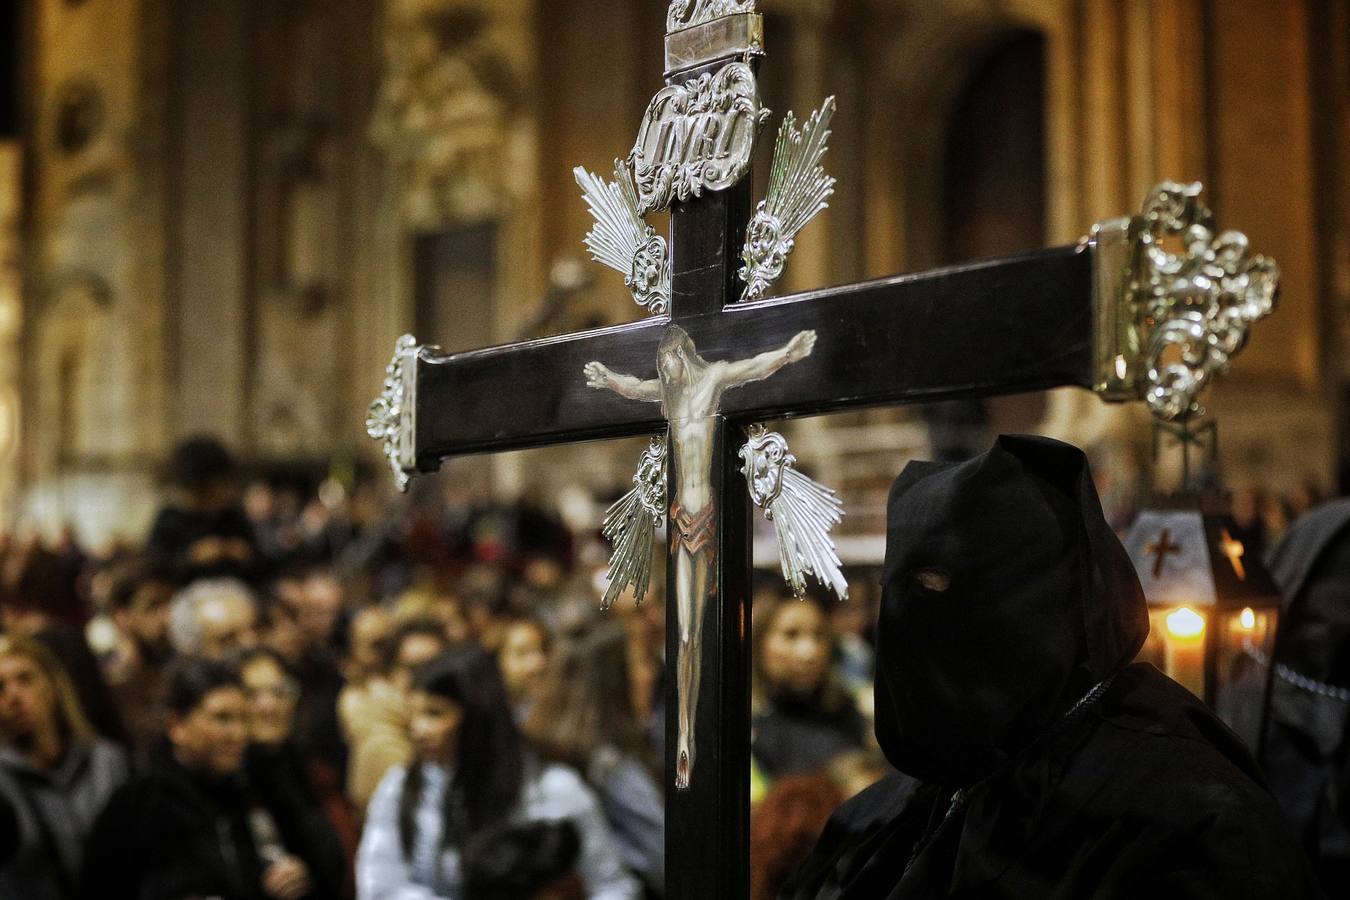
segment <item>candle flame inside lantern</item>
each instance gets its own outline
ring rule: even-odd
[[[1242,609],[1239,615],[1239,623],[1244,630],[1250,631],[1254,629],[1256,624],[1256,617],[1253,609],[1249,607]]]
[[[1197,638],[1203,633],[1205,626],[1204,617],[1189,607],[1183,606],[1167,615],[1165,620],[1168,632],[1175,638]]]

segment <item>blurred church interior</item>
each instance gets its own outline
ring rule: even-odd
[[[606,170],[661,82],[665,1],[633,0],[10,0],[0,140],[0,515],[6,528],[75,529],[87,544],[143,535],[157,502],[157,466],[177,439],[202,432],[221,436],[254,473],[390,485],[362,421],[399,333],[455,351],[640,318],[622,284],[587,260],[580,240],[591,224],[571,169]],[[1284,272],[1281,303],[1206,402],[1221,426],[1219,476],[1241,503],[1343,492],[1350,469],[1350,115],[1350,3],[1336,0],[763,0],[769,56],[760,81],[768,107],[803,115],[832,93],[839,104],[826,166],[839,182],[829,210],[803,232],[780,293],[1079,241],[1095,221],[1132,212],[1159,179],[1202,180],[1218,221],[1240,227]],[[940,406],[848,414],[787,424],[794,450],[817,479],[840,488],[850,511],[840,548],[860,559],[876,556],[887,485],[908,458],[980,450],[994,432],[1033,431],[1068,439],[1092,451],[1107,504],[1123,524],[1150,471],[1148,415],[1137,405],[1111,409],[1086,392],[1067,391]],[[438,484],[500,497],[541,496],[601,504],[626,489],[639,440],[452,461]],[[771,141],[764,140],[756,168],[761,193]]]

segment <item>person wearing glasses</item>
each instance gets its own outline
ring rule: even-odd
[[[246,771],[252,791],[279,816],[290,817],[290,832],[304,836],[304,846],[295,849],[307,861],[315,887],[316,896],[340,898],[352,893],[352,864],[358,836],[352,811],[342,792],[340,776],[322,760],[306,755],[296,743],[294,729],[301,691],[298,679],[277,651],[260,646],[245,653],[239,661],[240,676],[249,705],[250,746],[246,757]]]

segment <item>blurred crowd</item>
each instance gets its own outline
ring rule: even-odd
[[[606,613],[600,610],[608,548],[597,533],[578,534],[540,506],[422,496],[392,504],[328,481],[309,491],[243,478],[229,452],[210,438],[178,445],[166,465],[167,500],[141,546],[87,551],[68,532],[53,543],[0,537],[0,899],[131,898],[404,898],[657,898],[664,889],[666,623],[660,588],[640,606],[625,597]],[[752,620],[752,898],[772,898],[813,845],[833,810],[889,771],[872,734],[872,694],[879,587],[874,572],[854,570],[849,601],[790,601],[774,576],[756,577]],[[1273,546],[1316,496],[1238,496],[1234,507],[1253,541]],[[1312,762],[1297,754],[1288,768],[1300,777],[1345,756],[1340,695],[1323,690],[1317,700],[1336,708],[1315,718],[1334,724]],[[1292,609],[1291,634],[1341,621],[1339,593],[1310,627]],[[1335,778],[1289,789],[1294,797],[1338,795]],[[1321,834],[1326,807],[1313,804],[1307,827]],[[1345,678],[1303,666],[1328,684]],[[1342,584],[1340,567],[1323,576]]]
[[[244,480],[221,444],[201,437],[177,446],[165,469],[169,494],[142,546],[88,552],[68,533],[55,543],[7,540],[0,554],[0,898],[101,898],[642,898],[661,897],[664,881],[665,610],[660,595],[599,611],[607,549],[596,534],[572,534],[558,517],[528,504],[413,502],[390,507],[349,496],[329,481],[311,495]],[[874,592],[861,585],[848,605],[790,602],[767,577],[754,597],[753,865],[756,896],[770,897],[816,837],[831,809],[886,771],[870,733]]]

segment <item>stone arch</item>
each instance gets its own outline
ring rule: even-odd
[[[1046,84],[1049,78],[1048,35],[1036,20],[1009,7],[958,3],[910,7],[869,51],[877,81],[869,96],[867,167],[869,274],[919,270],[1041,246],[1048,230],[1045,173],[1048,167]],[[991,429],[1029,430],[1042,412],[1040,398],[1001,398],[924,406],[910,412],[882,414],[918,418],[926,424],[933,455],[960,455],[982,449]],[[1020,113],[1039,117],[1028,147],[1021,148],[1037,177],[1028,186],[1036,195],[1020,205],[1034,208],[1027,221],[1001,222],[1002,210],[981,192],[993,188],[1025,198],[1021,174],[1010,173],[1000,160],[992,167],[985,153],[969,151],[985,132],[1005,134],[1018,117],[997,105],[1011,89],[1000,81],[1010,73],[1023,74],[1017,63],[1032,70],[1017,83],[1030,82],[1037,95]],[[950,170],[955,166],[976,183],[955,198]],[[971,214],[980,218],[973,222],[960,219]],[[964,158],[954,150],[965,144]]]
[[[898,239],[891,243],[891,266],[911,270],[947,263],[943,246],[947,211],[944,204],[945,153],[959,107],[970,85],[1003,49],[1020,44],[1040,43],[1043,91],[1046,76],[1045,33],[1032,21],[1006,13],[958,8],[925,16],[894,36],[885,50],[880,97],[892,108],[879,110],[886,117],[886,146],[878,148],[878,154],[892,170],[888,178],[900,200],[892,212],[895,221],[889,223]],[[1050,148],[1043,145],[1040,152],[1044,158]]]
[[[1044,243],[1067,243],[1087,230],[1085,185],[1080,177],[1090,155],[1081,138],[1082,26],[1068,3],[1013,0],[999,6],[956,0],[939,8],[910,8],[911,16],[888,37],[879,56],[880,97],[894,101],[894,109],[876,108],[876,116],[885,117],[872,142],[877,168],[868,174],[896,197],[882,223],[889,234],[877,263],[889,269],[917,270],[945,262],[939,242],[943,234],[942,151],[960,95],[992,53],[1032,34],[1042,39],[1044,118]],[[1091,394],[1068,388],[1048,392],[1040,409],[994,410],[988,427],[1025,429],[1092,446],[1109,435],[1119,439],[1139,434],[1138,410],[1105,405]]]
[[[949,263],[1038,249],[1045,245],[1047,230],[1045,60],[1045,38],[1034,29],[1010,32],[997,43],[984,49],[953,102],[942,144],[936,146],[942,173],[940,187],[941,241],[938,263]]]

